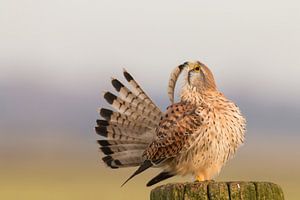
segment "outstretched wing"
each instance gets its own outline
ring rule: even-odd
[[[174,104],[168,107],[165,115],[162,119],[156,131],[157,136],[153,142],[149,146],[145,151],[143,155],[146,160],[149,160],[156,164],[158,164],[166,159],[174,157],[183,151],[187,150],[191,146],[190,141],[191,135],[193,135],[202,123],[202,118],[197,112],[197,108],[193,105],[181,102],[181,103]]]

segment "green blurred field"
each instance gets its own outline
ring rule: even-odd
[[[132,173],[134,169],[112,170],[106,168],[101,164],[96,144],[93,137],[89,136],[87,141],[80,137],[56,139],[44,138],[40,140],[36,138],[36,141],[26,141],[15,146],[15,152],[2,151],[2,159],[6,156],[4,162],[0,167],[1,172],[0,187],[0,199],[13,200],[17,200],[21,199],[26,200],[50,200],[113,199],[120,200],[143,199],[149,199],[150,188],[145,187],[146,182],[158,172],[157,169],[150,170],[134,179],[121,189],[120,184]],[[299,151],[297,151],[297,141],[300,138],[289,138],[288,144],[284,137],[278,136],[273,136],[270,142],[267,136],[254,139],[248,139],[247,143],[239,152],[235,159],[228,163],[216,180],[220,180],[269,181],[280,184],[283,188],[286,198],[290,200],[296,200],[300,198],[299,183],[300,178],[299,165]],[[192,181],[191,177],[184,178],[174,178],[169,182]],[[8,142],[4,145],[2,140],[2,147],[8,147]],[[268,142],[268,149],[265,148],[264,142]],[[51,148],[52,143],[56,145],[56,148]]]

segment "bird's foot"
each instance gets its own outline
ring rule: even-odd
[[[195,183],[196,182],[200,182],[205,181],[205,180],[204,176],[200,175],[199,175],[197,176],[196,177]]]
[[[211,180],[213,179],[209,180],[205,179],[204,176],[198,176],[200,175],[196,176],[196,178],[195,182],[215,182],[215,180]]]

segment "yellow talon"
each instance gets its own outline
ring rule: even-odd
[[[200,182],[205,180],[203,175],[198,175],[197,177],[196,175],[196,180]]]

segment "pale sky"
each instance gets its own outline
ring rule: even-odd
[[[220,90],[238,103],[250,118],[258,121],[252,125],[259,127],[262,122],[256,116],[264,116],[264,120],[272,124],[281,119],[282,114],[297,116],[300,112],[299,76],[300,72],[300,3],[296,1],[223,1],[186,1],[183,6],[182,1],[145,1],[129,0],[125,1],[81,0],[66,1],[56,0],[49,1],[31,0],[1,0],[0,11],[0,82],[2,110],[11,113],[1,112],[1,118],[11,122],[16,118],[22,118],[19,112],[30,113],[38,119],[53,120],[49,113],[60,113],[70,105],[89,112],[86,107],[93,108],[105,105],[101,97],[101,91],[111,89],[109,82],[111,76],[120,77],[123,66],[127,68],[160,106],[167,106],[166,87],[170,72],[176,66],[188,60],[200,60],[209,66],[214,73]],[[285,128],[294,120],[286,120]],[[61,118],[69,118],[65,113]],[[54,103],[58,99],[66,100]],[[80,100],[80,105],[73,103]]]

